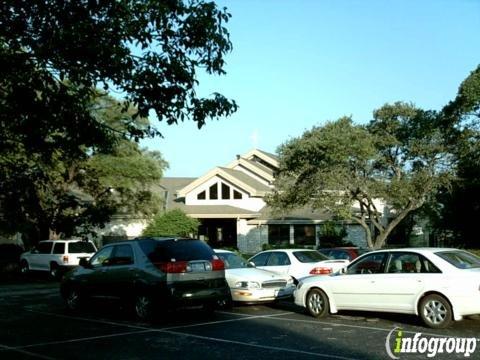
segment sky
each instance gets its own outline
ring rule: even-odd
[[[161,152],[169,164],[164,177],[198,177],[217,166],[225,166],[239,154],[244,154],[254,147],[274,154],[278,146],[290,139],[301,136],[304,131],[344,116],[351,116],[355,123],[365,123],[372,119],[372,111],[387,103],[398,101],[410,102],[424,109],[438,110],[455,97],[460,84],[480,63],[480,0],[217,0],[217,5],[227,7],[232,17],[227,25],[234,50],[226,56],[226,76],[200,76],[199,94],[206,95],[218,92],[236,101],[239,106],[238,111],[230,117],[207,121],[206,125],[199,130],[193,120],[173,125],[152,121],[165,137],[145,140],[140,145]]]

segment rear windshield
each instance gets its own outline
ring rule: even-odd
[[[480,268],[480,258],[475,255],[465,251],[445,251],[441,252],[437,252],[436,255],[437,255],[451,264],[460,269]]]
[[[92,253],[96,252],[96,250],[94,246],[91,242],[83,241],[77,241],[79,242],[74,242],[68,243],[68,252],[71,253]]]
[[[139,242],[140,247],[150,261],[155,262],[185,261],[200,260],[212,260],[214,253],[210,247],[201,240],[184,239],[170,240],[156,240],[150,239],[148,240],[143,240]]]
[[[312,263],[325,260],[330,260],[328,257],[322,254],[317,251],[297,251],[293,252],[293,254],[298,260],[299,261],[303,263]]]

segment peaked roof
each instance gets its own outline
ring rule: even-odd
[[[230,169],[231,168],[216,167],[204,175],[198,178],[189,184],[177,191],[178,197],[185,197],[187,193],[191,192],[192,190],[201,185],[213,177],[218,176],[230,182],[248,193],[252,196],[263,196],[271,190],[268,186],[241,171]]]

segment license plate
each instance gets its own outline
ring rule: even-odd
[[[190,268],[191,266],[192,271],[205,271],[205,267],[204,263],[190,263]]]

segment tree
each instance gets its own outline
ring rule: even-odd
[[[196,219],[188,217],[181,209],[175,209],[170,211],[156,215],[152,221],[143,232],[143,236],[174,236],[187,237],[197,233],[198,231],[199,221]]]
[[[343,118],[306,131],[301,137],[290,140],[279,147],[280,167],[276,181],[276,189],[266,200],[275,209],[285,211],[294,207],[308,206],[329,210],[334,218],[354,220],[364,228],[368,246],[374,249],[381,248],[392,231],[410,212],[421,207],[424,203],[440,186],[448,184],[452,177],[449,153],[437,124],[437,114],[423,111],[409,104],[399,102],[391,105],[385,105],[374,112],[374,118],[367,126],[355,125],[350,118]],[[386,204],[384,209],[382,203]]]
[[[93,154],[104,154],[113,151],[120,136],[128,140],[135,140],[160,133],[150,124],[140,124],[136,118],[146,118],[153,111],[159,120],[172,124],[191,118],[201,128],[207,119],[227,116],[236,110],[236,103],[217,93],[207,99],[198,95],[198,72],[203,71],[211,75],[224,75],[224,55],[232,49],[226,25],[230,16],[225,9],[218,9],[214,3],[201,0],[186,1],[180,0],[62,1],[58,0],[30,1],[7,0],[0,4],[0,212],[0,229],[9,232],[41,232],[38,219],[42,208],[70,208],[79,200],[64,190],[58,192],[65,184],[71,182],[76,164],[87,159]],[[122,110],[136,109],[132,116],[123,117],[121,129],[113,128],[99,116],[97,98],[99,85],[107,92],[121,93],[124,98]]]
[[[457,96],[442,109],[442,127],[450,142],[455,145],[454,155],[457,161],[458,176],[449,189],[443,189],[436,199],[436,211],[433,218],[438,233],[448,232],[449,240],[459,245],[469,247],[480,247],[477,234],[476,222],[480,215],[480,91],[480,65],[460,84]]]
[[[28,235],[31,242],[47,237],[52,239],[87,233],[94,227],[103,226],[114,213],[125,213],[149,217],[158,211],[162,201],[155,194],[153,187],[161,178],[164,169],[167,165],[159,153],[142,151],[135,141],[124,138],[125,124],[134,124],[138,127],[147,126],[149,121],[138,117],[132,121],[134,110],[122,111],[123,106],[113,99],[104,95],[98,98],[92,107],[96,117],[103,123],[116,131],[111,133],[115,140],[108,149],[95,149],[84,147],[82,157],[72,158],[59,150],[46,162],[39,154],[27,155],[24,149],[19,147],[16,154],[0,154],[0,165],[18,159],[15,164],[21,168],[14,175],[5,177],[1,187],[11,190],[0,195],[1,202],[9,211],[3,214],[1,228],[13,231],[20,231]],[[13,166],[4,166],[11,170]]]

